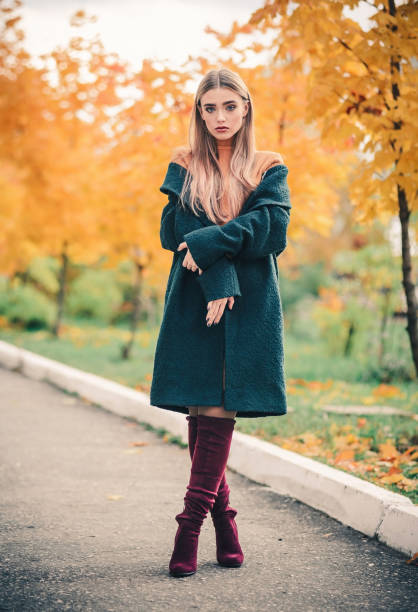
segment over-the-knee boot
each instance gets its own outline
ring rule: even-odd
[[[235,423],[235,419],[197,415],[197,437],[194,450],[189,483],[184,500],[184,510],[175,517],[179,525],[175,538],[174,548],[169,565],[170,574],[177,577],[190,575],[195,573],[197,568],[197,561],[198,539],[203,521],[215,503],[220,481],[224,472],[229,454]]]
[[[244,555],[240,545],[237,526],[235,520],[237,510],[233,508],[229,505],[229,498],[230,490],[226,480],[225,471],[219,486],[216,500],[211,512],[212,520],[215,528],[216,536],[216,553],[218,564],[228,567],[238,567],[242,565],[244,559]],[[188,443],[190,456],[192,460],[197,434],[197,416],[190,415],[186,417],[188,422]]]

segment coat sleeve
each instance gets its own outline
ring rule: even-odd
[[[215,263],[200,274],[197,271],[195,277],[204,295],[206,302],[226,297],[241,295],[239,282],[234,263],[225,256],[218,259]],[[169,200],[167,204],[163,209],[161,217],[160,234],[160,240],[163,248],[177,253],[177,248],[180,243],[176,238],[175,225],[175,221],[177,209],[177,196],[173,194],[168,194]],[[184,256],[187,250],[183,250]]]
[[[169,201],[163,209],[162,211],[160,227],[160,238],[161,244],[164,249],[176,252],[179,243],[177,242],[175,234],[175,221],[177,197],[173,194],[169,194]]]
[[[249,211],[240,215],[222,226],[214,225],[196,229],[185,234],[184,238],[195,262],[204,271],[219,259],[225,256],[231,259],[235,257],[243,259],[255,259],[274,253],[277,257],[287,246],[287,229],[290,217],[289,210],[291,206],[286,178],[287,174],[287,167],[282,165],[262,181],[262,185],[254,204]]]
[[[222,298],[234,296],[241,296],[241,293],[239,281],[234,263],[224,255],[206,269],[200,275],[197,271],[195,277],[203,292],[206,302]]]

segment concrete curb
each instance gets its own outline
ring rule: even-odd
[[[295,498],[310,506],[371,537],[375,537],[380,541],[397,550],[411,556],[418,551],[418,508],[409,499],[351,475],[254,437],[235,431],[228,464],[235,471],[259,483],[267,485],[275,491]],[[124,417],[131,417],[157,428],[164,428],[187,443],[187,429],[184,415],[149,405],[149,396],[120,384],[43,357],[0,340],[0,366],[20,372],[29,378],[46,381],[95,403],[114,413]]]

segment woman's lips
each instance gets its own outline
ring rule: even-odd
[[[228,129],[227,127],[223,127],[221,128],[215,128],[217,132],[218,131],[227,131]]]

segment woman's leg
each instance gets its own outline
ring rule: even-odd
[[[244,557],[239,541],[237,525],[234,519],[237,513],[237,509],[230,507],[229,500],[230,489],[226,480],[225,471],[220,482],[216,499],[213,507],[210,512],[216,532],[216,554],[218,562],[224,566],[231,567],[235,567],[239,566],[243,563]],[[193,462],[193,455],[198,433],[198,416],[193,416],[191,412],[187,417],[188,425],[188,438],[190,456]],[[187,408],[199,410],[200,406]]]
[[[236,415],[236,411],[225,411],[223,406],[198,406],[198,414],[203,415],[222,418],[234,418]]]
[[[190,478],[186,494],[184,498],[184,510],[175,517],[179,525],[175,538],[174,548],[169,565],[170,574],[177,577],[191,575],[197,570],[197,554],[198,542],[201,526],[209,510],[213,509],[219,487],[226,465],[229,453],[235,421],[229,418],[223,419],[197,414],[197,437],[193,457]]]
[[[189,411],[189,416],[196,417],[200,414],[204,414],[208,416],[211,416],[223,418],[235,418],[236,414],[236,411],[225,411],[223,406],[185,406]]]

